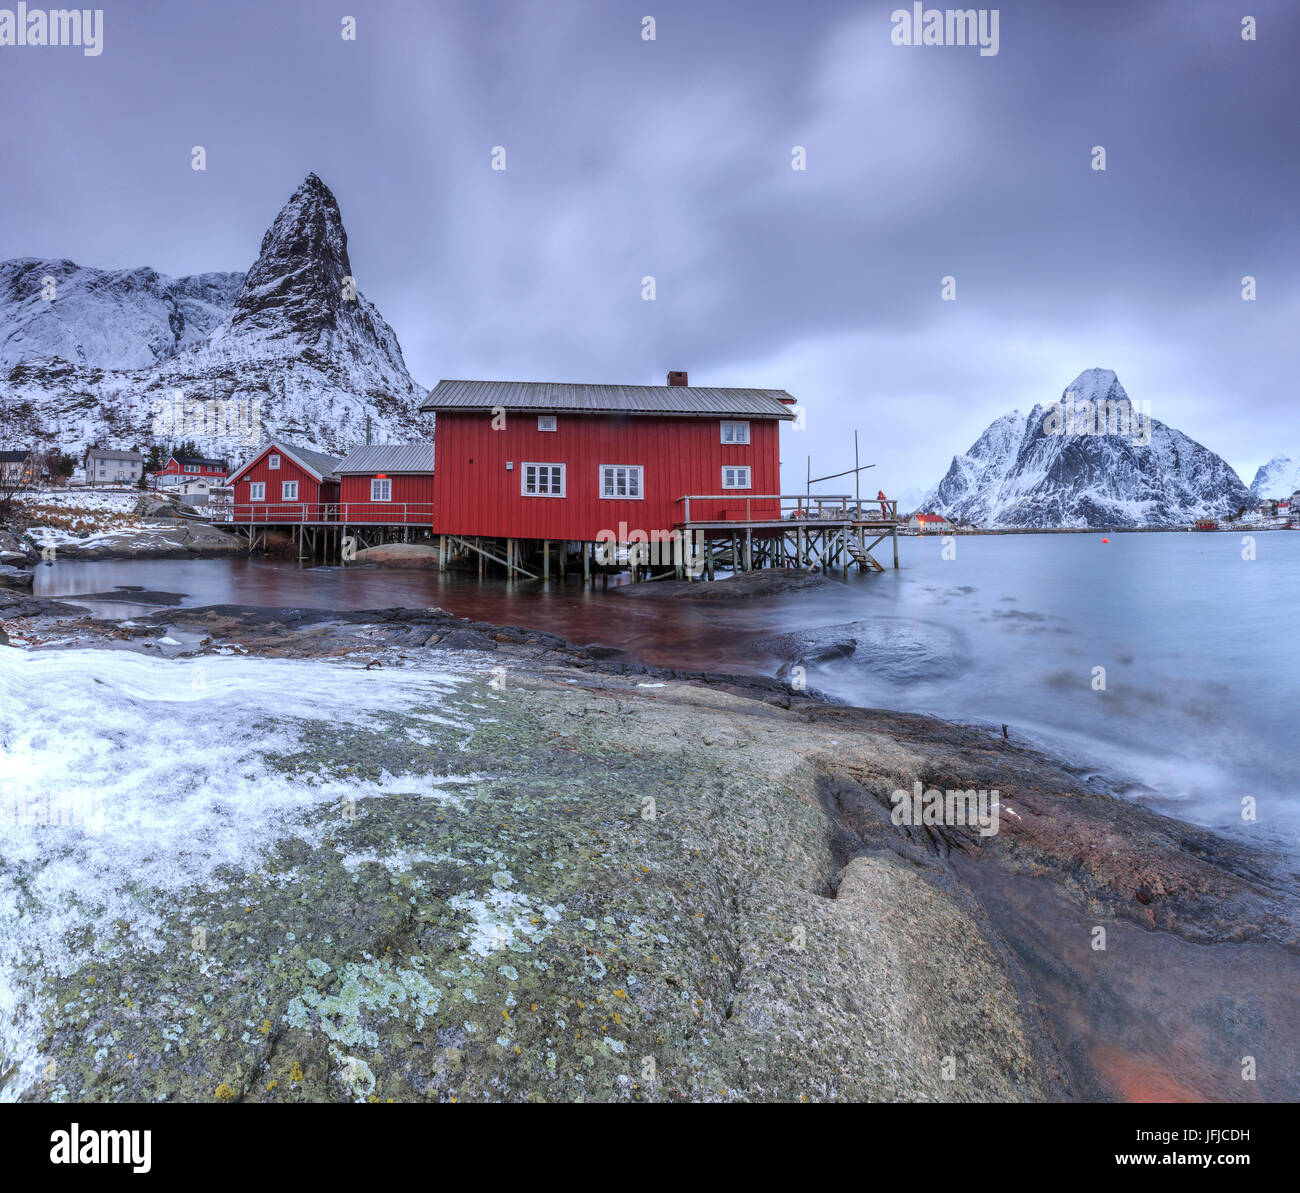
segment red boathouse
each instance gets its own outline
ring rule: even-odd
[[[434,505],[434,448],[432,444],[409,445],[368,445],[354,449],[334,470],[340,481],[338,521],[346,524],[419,525],[428,529],[432,526]]]
[[[149,476],[155,488],[165,487],[191,480],[203,479],[218,484],[223,482],[229,470],[228,461],[200,457],[171,455],[167,459],[163,467]]]
[[[263,446],[253,458],[233,474],[227,484],[233,490],[231,520],[238,523],[279,524],[336,522],[339,497],[339,479],[335,471],[341,461],[335,457],[300,447],[283,440],[275,440]]]
[[[611,533],[624,540],[620,527],[649,534],[671,530],[687,521],[686,497],[691,497],[689,521],[738,522],[780,519],[779,424],[795,417],[788,408],[795,400],[783,390],[688,387],[685,374],[671,374],[668,386],[642,386],[441,380],[421,409],[435,414],[438,469],[433,477],[434,531],[445,535],[592,543]]]

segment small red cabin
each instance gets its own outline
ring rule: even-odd
[[[354,449],[334,470],[340,479],[338,521],[350,524],[416,524],[429,527],[433,521],[434,499],[434,448],[432,444],[409,445],[368,445]]]
[[[227,484],[233,490],[232,517],[233,522],[276,523],[336,522],[340,480],[334,471],[341,462],[338,458],[294,445],[282,439],[265,444],[252,459],[233,474]]]
[[[433,478],[434,530],[455,535],[592,542],[611,532],[623,540],[620,527],[649,534],[671,530],[685,520],[685,498],[691,496],[690,521],[780,520],[779,425],[794,418],[788,407],[795,400],[782,390],[694,387],[675,382],[664,387],[443,380],[420,409],[435,413],[439,467]]]

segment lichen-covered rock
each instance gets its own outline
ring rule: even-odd
[[[133,910],[117,924],[60,919],[83,960],[39,972],[43,1069],[19,1091],[24,1100],[941,1100],[1297,1096],[1297,1041],[1288,994],[1298,980],[1293,891],[1248,848],[1088,788],[1040,755],[979,731],[923,717],[824,705],[767,680],[693,677],[597,659],[551,635],[460,620],[440,610],[322,610],[172,609],[140,622],[153,635],[173,624],[191,632],[195,661],[215,652],[254,653],[266,667],[297,667],[280,654],[378,659],[389,695],[364,722],[321,700],[318,714],[268,717],[247,746],[293,799],[281,827],[202,884],[162,891],[124,872]],[[929,785],[999,789],[1002,831],[892,824],[890,793],[915,779]],[[459,680],[435,708],[411,699],[403,676],[435,666]],[[1265,1039],[1270,1059],[1261,1084],[1242,1091],[1239,1059]],[[186,713],[228,733],[220,702],[193,701]],[[24,632],[58,610],[23,598]],[[103,624],[61,619],[63,640]],[[1095,951],[1096,926],[1108,932],[1113,952]]]

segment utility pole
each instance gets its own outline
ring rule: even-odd
[[[854,434],[855,454],[855,493],[856,515],[860,520],[861,516],[860,509],[861,504],[860,493],[860,473],[858,443],[858,432],[855,428]]]

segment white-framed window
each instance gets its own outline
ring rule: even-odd
[[[281,458],[279,454],[271,454],[268,458],[268,468],[271,470],[278,470],[281,466]]]
[[[537,427],[538,431],[549,432],[555,432],[557,429],[557,417],[554,415],[539,415],[537,421]]]
[[[734,489],[747,489],[751,487],[749,466],[723,466],[722,471],[722,486],[723,490]]]
[[[566,467],[563,463],[547,463],[523,462],[521,469],[521,496],[565,497]]]
[[[600,485],[600,497],[606,499],[643,499],[643,466],[613,465],[601,465],[599,469]]]
[[[391,502],[391,478],[372,478],[370,484],[370,501],[375,502]]]
[[[721,421],[721,444],[750,444],[750,425],[748,421]]]
[[[282,482],[282,500],[288,501],[298,499],[298,481],[289,481],[287,482]]]
[[[253,502],[265,500],[265,482],[250,482],[249,500]]]
[[[184,471],[187,473],[196,473],[200,472],[200,466],[196,464],[184,465]]]

